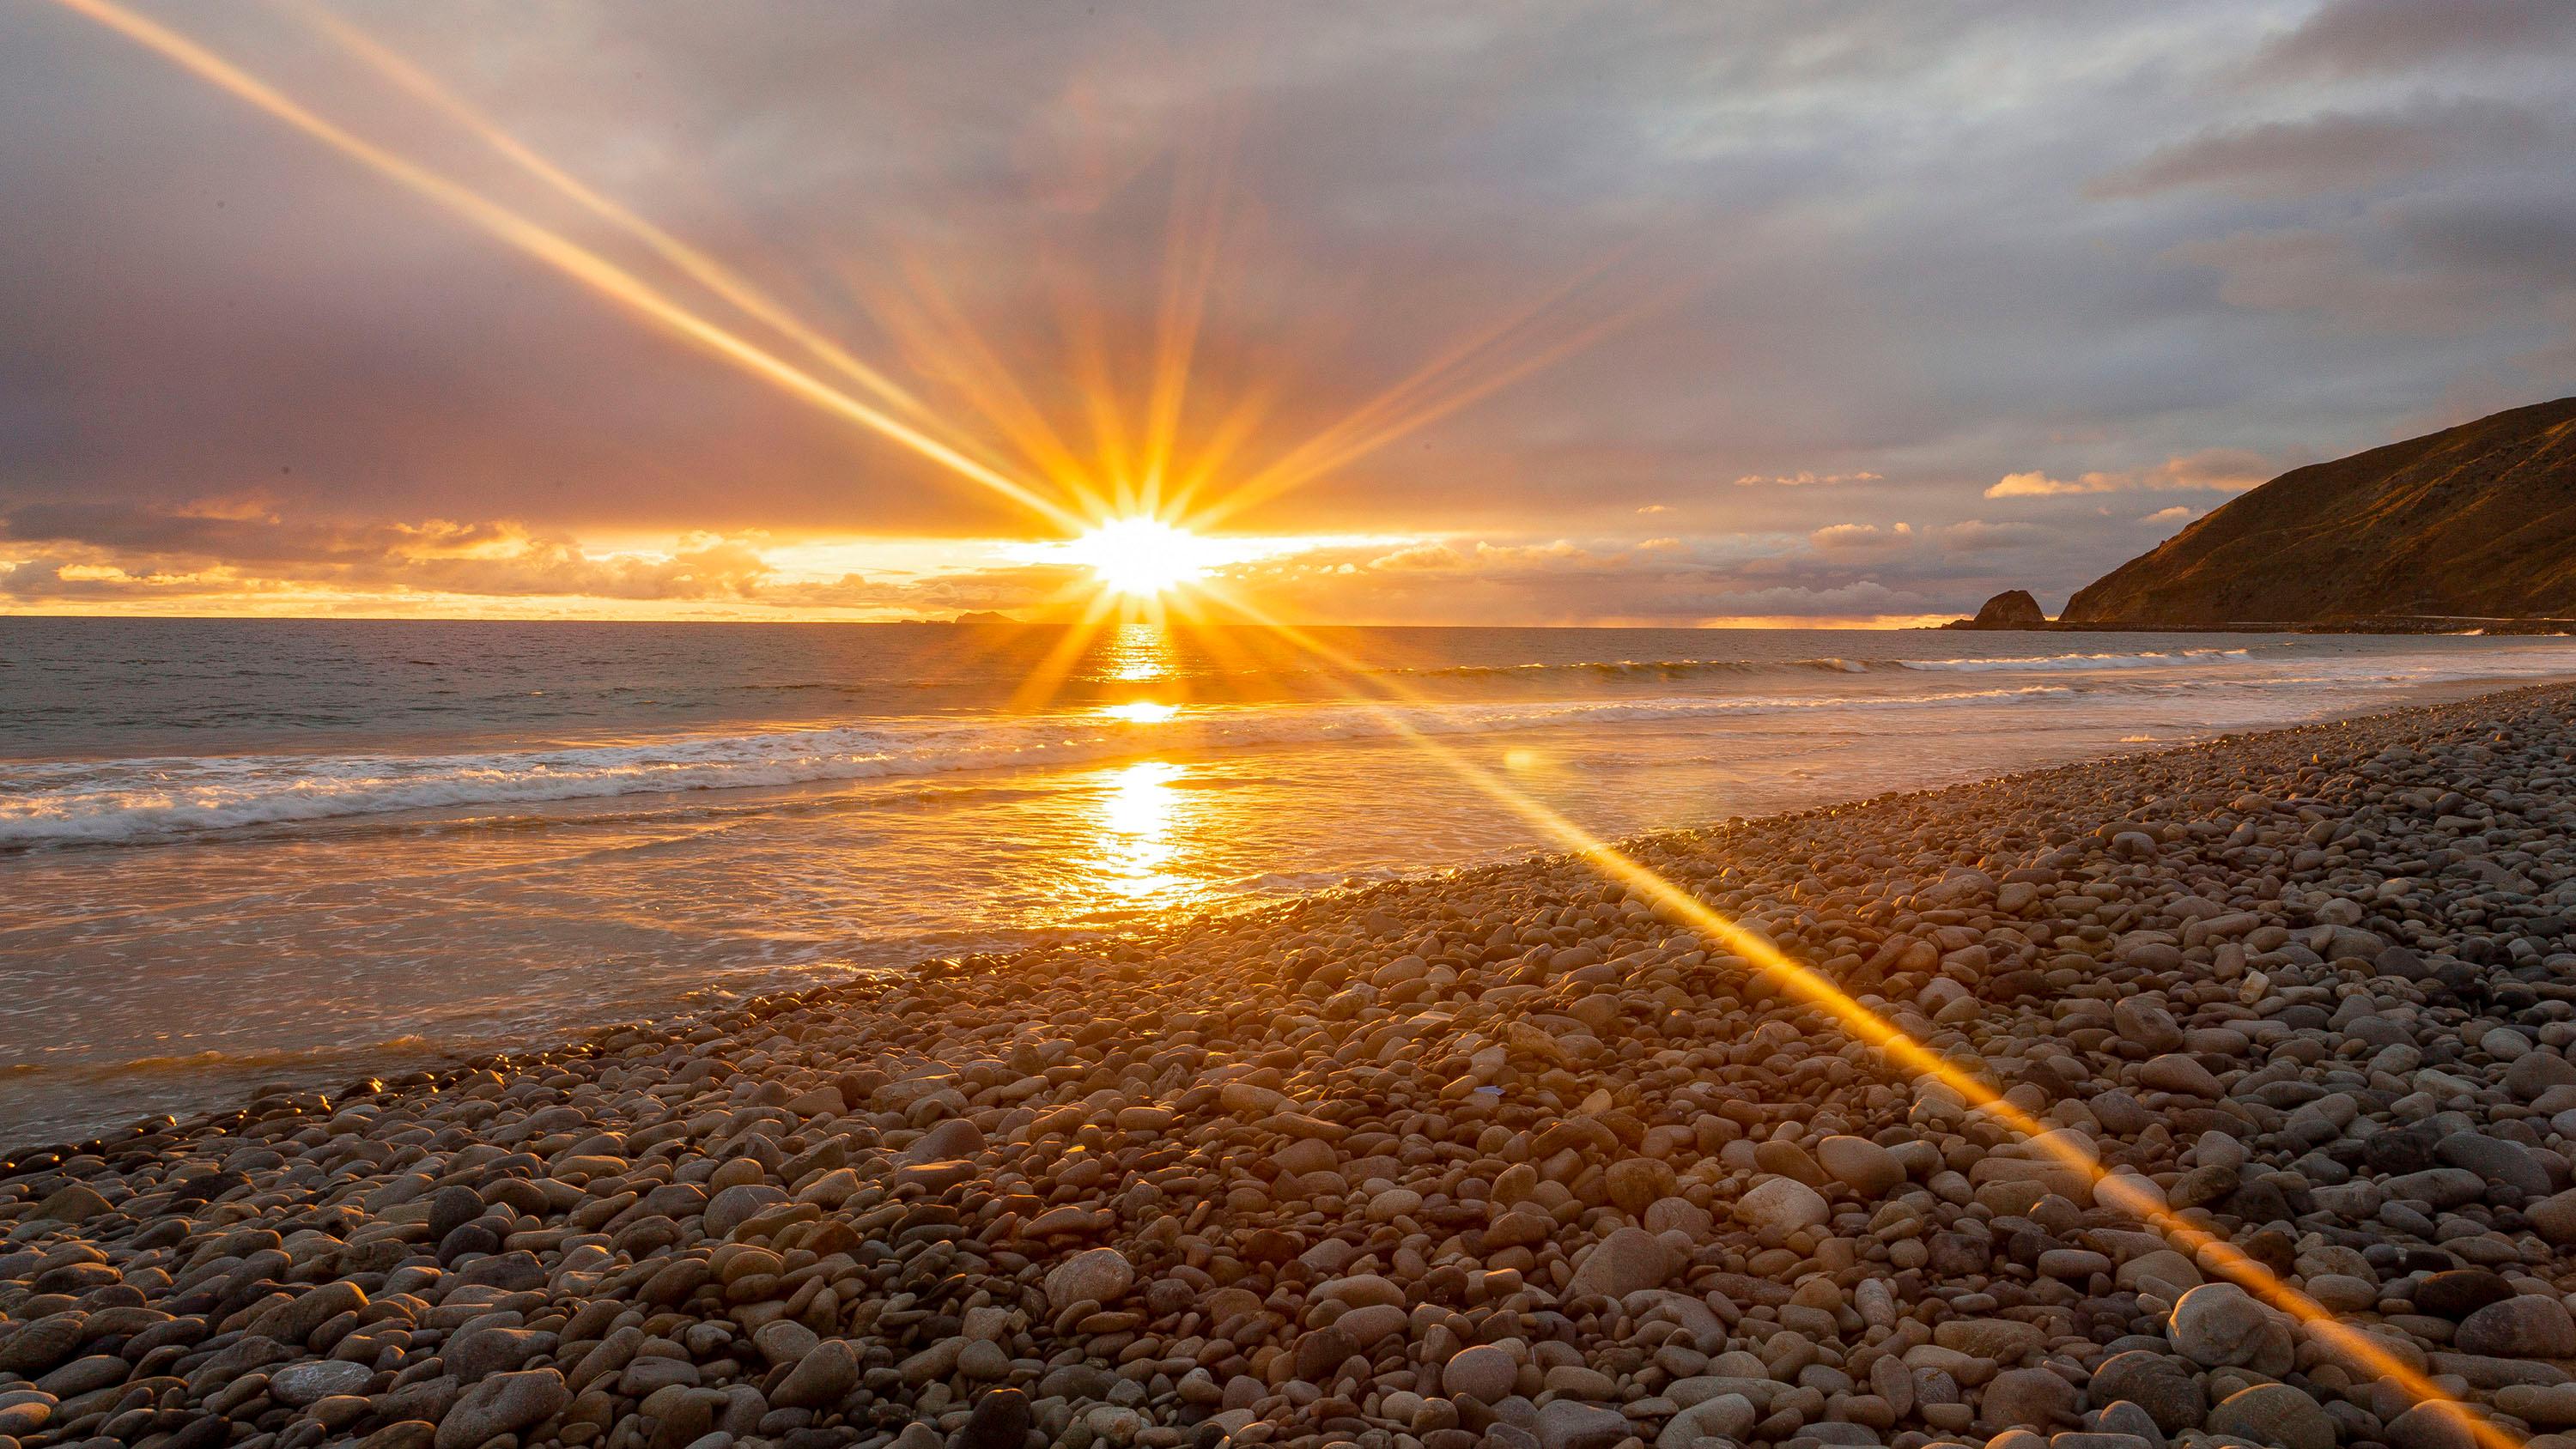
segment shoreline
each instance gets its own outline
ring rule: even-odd
[[[960,918],[930,939],[904,941],[887,932],[867,932],[815,971],[746,969],[738,980],[719,961],[707,974],[621,961],[623,976],[583,981],[571,995],[540,1001],[476,995],[470,968],[456,1014],[410,1002],[408,1009],[381,1012],[335,1002],[330,1018],[304,1025],[278,1020],[272,1028],[212,1041],[137,1036],[126,1052],[68,1055],[33,1041],[15,1068],[0,1075],[0,1122],[17,1120],[0,1138],[0,1151],[90,1140],[154,1113],[192,1118],[227,1108],[273,1086],[336,1090],[351,1077],[431,1068],[529,1043],[567,1042],[629,1021],[658,1019],[871,969],[904,970],[963,952],[1007,953],[1032,940],[1028,922],[1001,919],[973,940],[981,921]],[[1869,794],[1971,783],[2085,759],[2107,759],[2175,747],[2174,732],[2160,728],[2161,741],[2103,731],[2098,742],[1995,751],[1944,769],[1925,764],[1816,771],[1815,789],[1781,780],[1729,805],[1745,816],[1847,803]],[[1514,863],[1545,844],[1544,838],[1496,839],[1456,853],[1394,846],[1386,847],[1340,871],[1313,872],[1283,888],[1272,876],[1225,876],[1236,895],[1187,908],[1221,913],[1265,909],[1296,893],[1347,891],[1390,879],[1435,877],[1451,870]],[[2530,682],[2508,673],[2384,688],[2376,701],[2339,704],[2331,717],[2474,695]],[[1701,800],[1688,810],[1659,811],[1646,830],[1688,828],[1711,819],[1716,800]],[[1110,940],[1133,923],[1070,925],[1055,940]],[[736,791],[726,800],[794,800],[803,786]],[[236,850],[243,842],[209,838],[202,844]],[[351,961],[350,980],[369,979],[361,961]],[[510,1010],[478,1008],[484,1000],[510,1001]],[[1390,870],[1400,856],[1412,861],[1409,870]]]
[[[2205,1276],[1972,1112],[1957,1110],[1567,857],[1545,855],[682,1013],[344,1092],[262,1095],[243,1110],[106,1139],[91,1160],[0,1162],[0,1431],[32,1446],[113,1437],[186,1449],[606,1444],[611,1449],[1068,1444],[1381,1441],[1385,1449],[1613,1449],[1624,1441],[1915,1445],[2026,1428],[2226,1434],[2309,1449],[2345,1442],[2442,1449],[2444,1425],[2247,1300],[2218,1335],[2176,1299]],[[2576,1424],[2571,1265],[2576,956],[2564,956],[2576,687],[2524,688],[1636,839],[1625,848],[1810,961],[1917,1037],[2037,1097],[2030,1105],[2353,1320],[2371,1323],[2522,1430]]]

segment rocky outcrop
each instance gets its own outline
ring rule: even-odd
[[[2014,589],[1996,595],[1987,600],[1973,619],[1958,621],[1949,627],[1984,629],[2027,629],[2044,627],[2049,620],[2032,594],[2026,590]]]
[[[2451,429],[2293,471],[2235,499],[2074,595],[2060,621],[2081,624],[2162,627],[2243,624],[2331,625],[2457,619],[2463,628],[2484,622],[2576,617],[2576,397],[2495,414]]]

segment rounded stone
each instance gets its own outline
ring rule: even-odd
[[[2558,1298],[2536,1295],[2523,1295],[2492,1303],[2469,1314],[2460,1324],[2453,1342],[2460,1352],[2506,1358],[2576,1358],[2576,1321]]]
[[[1478,1345],[1463,1349],[1450,1357],[1441,1370],[1442,1391],[1451,1396],[1464,1395],[1490,1405],[1510,1395],[1516,1386],[1518,1366],[1506,1350],[1490,1345]]]
[[[2287,1449],[2335,1449],[2337,1438],[2335,1422],[2308,1394],[2286,1384],[2264,1383],[2243,1389],[2213,1408],[2203,1426],[2211,1433],[2232,1436]]]
[[[1906,1181],[1906,1170],[1890,1150],[1859,1136],[1835,1135],[1827,1137],[1819,1144],[1816,1155],[1825,1172],[1855,1195],[1866,1198],[1880,1197]]]
[[[2178,1352],[2203,1367],[2244,1366],[2273,1377],[2288,1372],[2294,1361],[2294,1347],[2288,1322],[2233,1283],[2210,1283],[2188,1290],[2176,1303],[2169,1321],[2169,1338]]]
[[[1742,1195],[1737,1204],[1738,1214],[1767,1240],[1776,1241],[1802,1230],[1818,1229],[1830,1220],[1830,1206],[1813,1188],[1787,1177],[1775,1176],[1763,1180]]]
[[[1108,1305],[1124,1298],[1135,1282],[1135,1272],[1129,1260],[1116,1249],[1103,1247],[1076,1254],[1046,1274],[1044,1290],[1048,1303],[1059,1310],[1087,1301]]]

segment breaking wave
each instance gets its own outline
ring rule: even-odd
[[[1815,711],[1974,706],[2072,692],[2061,684],[1871,698],[1820,696],[1688,697],[1480,704],[1212,707],[1180,711],[1167,721],[1134,723],[1088,715],[986,720],[969,723],[880,721],[861,726],[684,736],[648,742],[457,754],[366,754],[170,757],[25,765],[0,780],[0,849],[158,841],[230,830],[426,810],[469,810],[636,795],[769,787],[1076,764],[1155,754],[1400,738],[1408,734],[1458,735]]]

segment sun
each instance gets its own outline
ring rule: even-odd
[[[1061,556],[1089,568],[1104,590],[1139,599],[1158,598],[1206,576],[1211,569],[1235,560],[1235,551],[1223,544],[1150,516],[1131,516],[1105,522],[1065,544]]]

